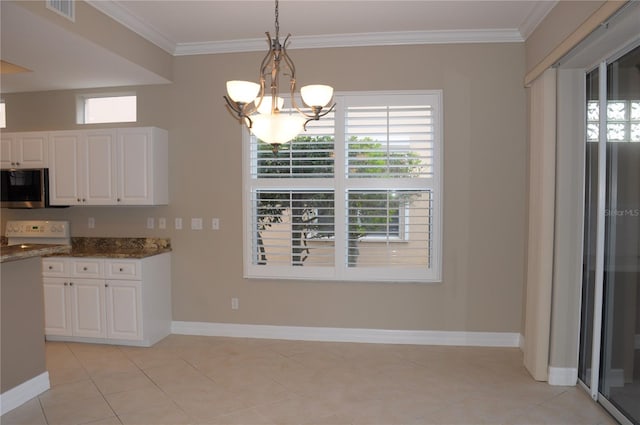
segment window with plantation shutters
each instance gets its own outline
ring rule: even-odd
[[[417,92],[346,93],[336,95],[337,106],[334,112],[319,121],[309,123],[307,130],[274,154],[271,146],[245,134],[245,173],[244,262],[246,277],[328,280],[393,281],[439,281],[441,257],[441,91]]]

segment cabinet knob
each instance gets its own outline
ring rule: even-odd
[[[69,282],[69,286],[73,286],[73,282]]]
[[[21,164],[18,162],[16,162],[16,165],[18,166]]]
[[[64,286],[68,286],[68,283],[66,282],[64,282]]]
[[[87,267],[83,267],[83,271],[87,271]]]
[[[82,202],[86,202],[86,199],[84,198],[83,197]]]
[[[117,202],[121,202],[121,199],[119,198],[117,198]]]
[[[105,287],[108,287],[110,285],[106,284],[105,283]]]
[[[81,202],[81,199],[79,198],[77,198],[77,202]]]
[[[119,268],[119,271],[122,272],[123,272],[123,268]]]
[[[48,267],[49,270],[52,270],[53,268],[50,264]]]

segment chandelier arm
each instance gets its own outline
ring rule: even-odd
[[[270,60],[273,56],[273,42],[272,40],[269,32],[265,32],[265,36],[266,35],[269,48],[268,52],[266,54],[261,62],[260,71],[261,78],[263,78],[266,72],[267,67],[270,62]]]
[[[238,104],[229,99],[225,94],[223,97],[227,105],[226,106],[236,115],[240,118],[242,117],[243,113],[242,107]]]
[[[303,129],[307,132],[307,124],[312,121],[316,121],[325,116],[336,108],[336,103],[334,103],[330,108],[325,111],[321,113],[321,107],[319,108],[313,107],[314,115],[310,116],[306,114],[302,111],[298,110],[300,112],[308,118],[303,125]]]
[[[260,76],[260,91],[259,95],[254,102],[253,101],[254,106],[252,110],[247,112],[247,115],[253,114],[255,112],[259,109],[261,105],[264,98],[265,82],[264,76]],[[257,104],[256,102],[257,99]]]
[[[295,79],[296,71],[295,66],[293,62],[289,56],[286,50],[286,46],[291,35],[292,34],[288,34],[283,44],[282,45],[281,52],[282,50],[282,56],[290,72],[290,77],[291,79]]]

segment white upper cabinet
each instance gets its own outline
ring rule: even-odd
[[[28,132],[26,133],[2,133],[0,140],[0,167],[3,169],[18,168],[45,168],[48,164],[48,132]]]
[[[117,139],[117,147],[118,157],[117,162],[118,186],[118,203],[125,205],[168,205],[168,137],[166,131],[151,127],[144,128],[124,128],[118,130]]]
[[[115,171],[116,147],[116,130],[93,130],[87,131],[51,132],[50,141],[50,204],[55,205],[111,205],[115,203],[116,197],[116,175]]]
[[[55,205],[159,205],[168,204],[168,138],[166,130],[150,127],[98,130],[82,130],[50,133],[50,204]]]

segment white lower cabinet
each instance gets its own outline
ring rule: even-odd
[[[45,336],[50,340],[80,341],[149,346],[170,334],[171,313],[170,254],[166,253],[142,259],[104,259],[65,257],[43,257],[43,274],[45,309]]]
[[[136,340],[141,339],[142,335],[141,316],[142,312],[141,291],[141,282],[131,281],[132,282],[113,280],[106,281],[107,338],[128,339]]]

